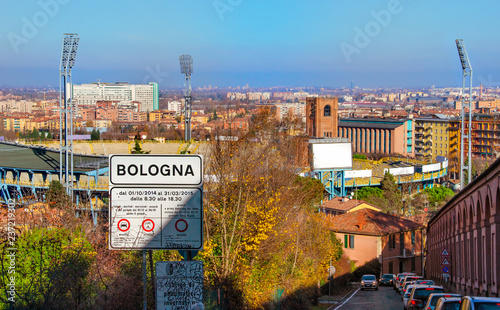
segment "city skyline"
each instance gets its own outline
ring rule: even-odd
[[[179,69],[178,57],[183,54],[192,54],[194,61],[193,88],[208,85],[223,87],[249,84],[250,87],[290,86],[295,87],[349,87],[351,82],[360,87],[428,87],[432,86],[461,87],[461,70],[454,40],[460,37],[465,42],[474,71],[473,84],[491,87],[500,85],[500,67],[495,61],[495,54],[500,48],[500,43],[489,29],[497,29],[500,23],[495,15],[500,3],[489,1],[474,3],[466,1],[444,1],[440,2],[401,0],[343,2],[337,1],[317,1],[302,3],[232,0],[192,1],[188,3],[145,1],[138,3],[56,0],[41,0],[32,3],[16,2],[6,4],[1,14],[0,25],[3,31],[0,40],[0,86],[20,87],[25,86],[57,87],[61,41],[63,33],[71,32],[80,34],[80,45],[73,73],[73,83],[80,84],[100,81],[140,83],[157,82],[162,89],[182,86],[184,81]]]

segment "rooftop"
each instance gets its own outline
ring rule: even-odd
[[[330,229],[336,232],[380,236],[396,232],[418,228],[423,226],[421,224],[402,218],[369,209],[363,209],[356,211],[343,214],[331,218]]]

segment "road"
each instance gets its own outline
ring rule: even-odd
[[[335,308],[330,309],[347,310],[364,310],[362,309],[372,310],[403,309],[403,304],[400,295],[394,291],[392,287],[380,287],[378,291],[372,290],[365,290],[363,291],[359,290],[346,302],[342,305]]]

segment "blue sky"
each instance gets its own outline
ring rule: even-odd
[[[248,84],[252,87],[281,86],[314,86],[337,87],[349,86],[351,81],[362,87],[402,87],[461,86],[460,66],[454,39],[464,39],[474,71],[474,84],[500,85],[500,64],[497,58],[500,50],[500,34],[499,1],[403,0],[312,0],[308,1],[282,0],[163,0],[123,1],[65,0],[13,1],[1,0],[0,8],[0,86],[57,86],[62,33],[73,32],[80,34],[80,44],[73,74],[73,83],[126,81],[136,83],[158,81],[161,88],[182,86],[183,78],[179,71],[178,56],[184,54],[192,54],[194,61],[193,86],[235,86]]]

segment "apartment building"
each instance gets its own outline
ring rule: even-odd
[[[74,102],[79,105],[96,105],[98,101],[116,101],[126,103],[136,101],[141,103],[141,112],[145,112],[157,110],[159,109],[159,95],[158,84],[154,82],[150,82],[149,84],[139,84],[117,83],[112,84],[108,83],[97,83],[77,85],[73,84],[71,90]]]

